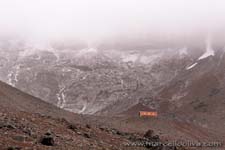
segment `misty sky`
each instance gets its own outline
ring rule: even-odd
[[[190,34],[198,32],[202,32],[223,31],[225,26],[225,1],[221,0],[0,0],[0,34],[16,34],[30,38],[53,39],[68,38],[77,38],[89,41],[97,40],[119,35],[144,36],[151,34],[182,34]]]

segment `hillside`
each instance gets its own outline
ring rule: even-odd
[[[156,147],[144,144],[142,143],[151,142],[159,142],[161,141],[160,137],[149,130],[146,134],[125,132],[112,128],[110,128],[103,124],[99,125],[94,124],[88,124],[79,120],[83,117],[65,111],[58,108],[41,100],[24,93],[4,83],[0,82],[0,150],[19,150],[28,149],[47,150],[51,149],[58,150],[81,150],[79,149],[87,150],[91,149],[96,150],[103,150],[134,149],[157,149],[161,150],[164,149],[168,150],[172,147]],[[140,146],[127,146],[131,145],[139,142]],[[181,146],[179,149],[183,149]]]

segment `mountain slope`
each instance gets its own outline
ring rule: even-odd
[[[143,143],[156,141],[158,142],[162,141],[158,135],[153,135],[153,131],[148,131],[145,135],[137,133],[122,132],[116,129],[110,128],[103,124],[97,125],[91,122],[87,124],[83,122],[78,122],[79,118],[78,115],[73,114],[60,109],[37,98],[35,98],[16,89],[0,81],[0,150],[21,150],[26,149],[49,150],[81,150],[79,149],[87,150],[91,149],[96,150],[106,150],[131,149],[135,148],[136,150],[141,149],[148,149],[152,150],[157,148],[156,147],[144,144],[140,144],[139,146],[132,146],[132,143]],[[163,150],[168,150],[175,147],[165,147],[161,146],[156,149]],[[176,149],[185,150],[180,147]]]
[[[175,52],[171,49],[159,50],[128,51],[122,52],[116,50],[102,51],[91,48],[73,51],[51,52],[53,51],[43,50],[37,51],[26,56],[21,56],[19,55],[15,61],[11,61],[11,58],[7,63],[3,63],[0,69],[2,73],[1,77],[4,81],[17,88],[25,92],[40,98],[59,107],[76,113],[89,114],[99,114],[99,115],[116,112],[120,113],[127,108],[132,106],[139,102],[139,99],[143,99],[147,96],[156,94],[160,88],[168,82],[183,68],[188,64],[191,60],[187,54],[186,48],[178,48]],[[123,103],[117,110],[105,111],[113,105],[121,103],[121,100]],[[132,97],[128,95],[133,95],[133,99]],[[143,96],[139,93],[142,92]]]
[[[220,133],[224,131],[225,113],[224,109],[225,107],[225,75],[225,70],[224,72],[225,64],[225,58],[224,51],[217,51],[214,56],[210,56],[203,59],[197,60],[197,65],[190,69],[185,70],[177,76],[162,90],[158,96],[162,99],[162,103],[168,102],[167,109],[161,109],[163,113],[171,112],[182,118],[184,118],[188,121],[196,124],[206,128],[216,130],[217,133]]]
[[[22,111],[30,113],[38,113],[42,115],[55,117],[58,118],[65,118],[71,121],[72,120],[76,119],[76,121],[79,121],[80,120],[79,116],[73,113],[68,112],[41,100],[23,92],[0,81],[0,104],[1,102],[0,108],[5,109],[11,111]]]

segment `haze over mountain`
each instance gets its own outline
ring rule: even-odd
[[[80,1],[66,0],[33,0],[27,1],[9,0],[0,2],[0,132],[8,136],[0,136],[0,147],[8,148],[12,145],[18,145],[22,148],[34,148],[47,149],[39,139],[43,136],[54,136],[57,144],[51,144],[56,149],[79,149],[83,147],[87,149],[120,149],[124,148],[123,142],[144,142],[173,140],[218,141],[225,141],[224,133],[225,121],[225,94],[225,74],[224,70],[225,64],[225,3],[221,1],[201,0],[197,1],[191,0],[152,1],[146,0],[141,1],[137,0],[110,1],[106,0],[84,0]],[[156,111],[159,115],[155,118],[142,118],[138,116],[139,111]],[[13,136],[19,134],[20,139],[25,131],[26,145]],[[29,128],[28,134],[22,127]],[[48,132],[48,128],[54,130],[54,133]],[[144,145],[144,148],[152,148]],[[161,150],[165,147],[157,147]]]
[[[215,2],[211,0],[200,0],[197,2],[193,0],[179,0],[165,1],[161,0],[157,1],[151,1],[145,0],[141,1],[135,0],[130,1],[128,0],[121,1],[117,0],[113,1],[95,0],[97,1],[87,0],[78,1],[68,0],[63,1],[61,0],[54,1],[52,0],[26,1],[9,0],[0,2],[0,31],[1,35],[12,36],[16,36],[26,40],[35,40],[39,42],[70,41],[80,40],[92,44],[101,43],[106,39],[111,39],[110,41],[118,40],[124,42],[120,38],[130,39],[131,38],[148,40],[149,37],[158,40],[173,39],[188,38],[189,39],[196,36],[203,35],[203,36],[210,32],[216,35],[223,36],[225,31],[224,26],[225,20],[224,13],[224,1],[219,1]]]

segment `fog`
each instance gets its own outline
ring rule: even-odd
[[[220,0],[214,1],[216,0],[0,0],[0,31],[1,35],[15,35],[27,39],[52,40],[70,40],[72,39],[83,40],[91,43],[97,41],[102,41],[106,39],[112,39],[118,37],[128,38],[135,37],[142,39],[148,38],[151,36],[163,38],[178,37],[190,37],[198,35],[204,35],[209,34],[213,36],[223,36],[225,29],[225,1]]]

